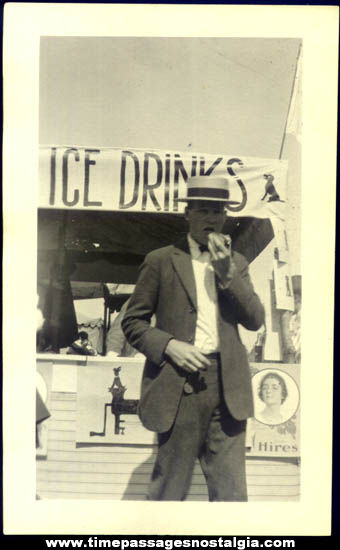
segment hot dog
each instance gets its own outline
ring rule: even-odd
[[[231,246],[231,239],[229,235],[219,234],[220,233],[211,232],[208,236],[208,241],[216,252],[220,251],[224,251],[226,247],[229,250]]]

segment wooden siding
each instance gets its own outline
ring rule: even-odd
[[[37,493],[41,499],[105,499],[128,500],[144,500],[157,451],[153,445],[106,445],[88,444],[76,445],[76,393],[51,392],[49,406],[51,417],[48,421],[48,437],[47,458],[37,459]],[[247,457],[247,477],[249,501],[295,501],[299,499],[300,485],[299,467],[295,459],[264,459]],[[205,480],[198,462],[195,467],[191,487],[187,500],[204,501],[208,500]]]

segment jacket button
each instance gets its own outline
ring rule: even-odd
[[[192,386],[189,382],[185,382],[183,389],[185,394],[189,395],[193,393],[193,391],[194,391]]]

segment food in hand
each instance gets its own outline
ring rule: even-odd
[[[229,235],[219,234],[220,233],[211,232],[208,237],[208,241],[211,245],[215,251],[225,251],[225,248],[230,249],[231,243],[231,239]]]

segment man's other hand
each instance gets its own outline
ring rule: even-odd
[[[210,366],[210,362],[205,355],[201,353],[199,349],[193,345],[187,343],[176,339],[171,339],[168,344],[165,350],[165,354],[178,366],[184,370],[191,373],[203,370]]]

